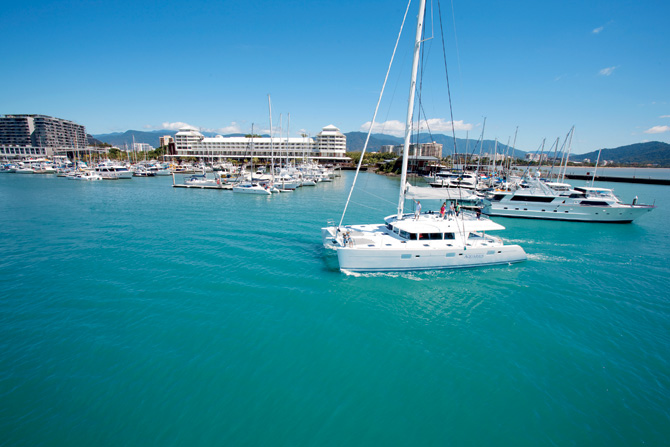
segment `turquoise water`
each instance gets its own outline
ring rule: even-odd
[[[651,185],[612,185],[623,198],[657,203],[657,209],[630,225],[615,225],[497,219],[508,228],[501,235],[527,249],[529,261],[511,266],[408,274],[343,275],[321,247],[319,229],[329,219],[338,219],[353,175],[347,173],[335,182],[272,197],[235,195],[227,191],[174,189],[169,178],[137,178],[129,181],[79,182],[49,176],[0,174],[0,446],[229,445],[485,445],[508,446],[567,445],[666,445],[670,435],[670,231],[670,188]],[[363,173],[345,223],[376,222],[395,211],[398,180]]]

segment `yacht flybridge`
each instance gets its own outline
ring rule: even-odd
[[[500,238],[489,235],[488,231],[505,229],[487,218],[469,212],[451,213],[447,215],[428,213],[404,214],[404,204],[406,197],[423,198],[422,194],[428,194],[428,198],[433,198],[434,194],[443,194],[436,188],[424,188],[425,193],[414,191],[409,194],[410,188],[407,182],[407,170],[410,136],[413,118],[415,91],[425,7],[425,0],[420,0],[416,31],[409,100],[407,112],[398,208],[397,214],[386,217],[384,223],[355,225],[342,225],[356,181],[379,107],[378,102],[370,127],[350,192],[339,225],[332,225],[321,229],[323,246],[336,251],[340,270],[356,272],[409,271],[457,268],[513,263],[526,260],[526,253],[519,245],[505,245]]]

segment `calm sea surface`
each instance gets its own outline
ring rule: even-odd
[[[670,186],[611,184],[625,201],[655,202],[658,208],[632,224],[614,225],[496,219],[508,228],[500,235],[524,247],[530,260],[511,266],[440,272],[348,276],[338,271],[336,259],[322,250],[319,229],[330,219],[339,220],[353,174],[348,172],[334,182],[270,197],[235,195],[228,191],[172,189],[170,178],[137,178],[126,181],[78,182],[52,176],[0,174],[0,446],[266,446],[323,445],[434,446],[457,445],[526,446],[550,445],[667,446],[670,432]],[[375,223],[396,210],[398,180],[362,173],[345,223]]]

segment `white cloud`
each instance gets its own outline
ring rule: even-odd
[[[230,122],[232,123],[228,126],[227,126],[210,131],[217,132],[223,134],[241,133],[241,130],[237,122]]]
[[[600,27],[593,29],[592,32],[594,34],[598,34],[604,30],[604,26],[600,26]]]
[[[160,127],[160,129],[177,130],[184,127],[188,127],[196,129],[195,128],[195,127],[183,122],[174,122],[172,123],[168,122],[163,122]]]
[[[659,117],[661,118],[670,118],[670,115],[663,115],[661,116]]]
[[[405,123],[397,120],[392,120],[381,123],[376,123],[373,127],[372,133],[382,133],[397,136],[403,136],[405,131]],[[423,133],[429,131],[435,133],[452,132],[452,123],[441,118],[433,118],[435,119],[422,120],[420,123],[420,128]],[[455,130],[471,130],[474,125],[464,123],[462,119],[454,122],[453,126]],[[370,127],[371,122],[367,122],[360,126],[360,131],[367,132]]]
[[[163,122],[160,126],[146,125],[143,128],[150,129],[173,130],[178,130],[182,128],[189,128],[200,131],[215,133],[225,134],[238,133],[242,133],[240,126],[235,122],[231,122],[230,126],[226,126],[219,128],[214,129],[210,128],[203,128],[191,125],[187,123],[183,122]]]
[[[644,131],[644,133],[651,134],[655,134],[667,132],[670,132],[670,126],[656,126]]]
[[[599,71],[599,75],[604,76],[610,76],[616,68],[619,68],[616,66],[612,66],[614,67],[608,67],[603,69]]]

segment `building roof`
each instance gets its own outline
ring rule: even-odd
[[[327,125],[329,126],[325,126],[319,134],[319,135],[326,136],[343,136],[345,135],[340,132],[340,129],[333,125]]]
[[[179,129],[179,130],[175,135],[175,136],[179,135],[180,136],[196,136],[203,137],[203,135],[194,128],[190,127],[184,127]]]

